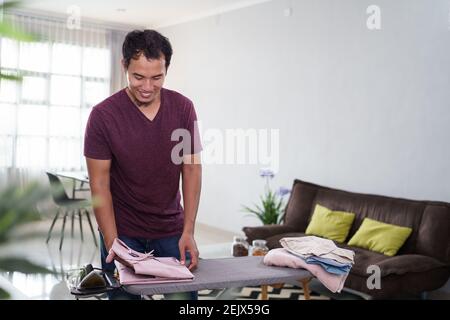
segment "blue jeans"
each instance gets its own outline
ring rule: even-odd
[[[175,257],[180,260],[180,254],[178,244],[181,235],[157,239],[149,240],[145,239],[133,238],[122,236],[118,237],[133,250],[143,253],[147,253],[153,250],[153,254],[157,257]],[[106,258],[108,254],[102,234],[100,232],[100,244],[102,269],[107,272],[114,272],[115,268],[114,262],[106,263]],[[130,300],[140,300],[141,296],[130,294],[121,288],[107,294],[110,300],[117,300],[121,299]],[[179,293],[165,294],[164,298],[168,300],[176,299],[191,300],[198,300],[198,293],[194,290],[193,292]],[[190,256],[188,252],[186,254],[186,265],[189,265]]]

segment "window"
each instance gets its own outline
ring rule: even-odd
[[[59,38],[49,38],[44,41],[26,43],[0,37],[1,65],[3,72],[22,72],[23,82],[0,80],[0,167],[22,168],[81,169],[84,165],[84,160],[82,146],[86,122],[92,107],[110,95],[111,50],[106,43],[107,33],[102,29],[103,40],[99,43],[75,43]],[[65,28],[64,24],[58,23],[50,28]]]

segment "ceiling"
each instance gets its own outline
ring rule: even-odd
[[[21,7],[28,11],[32,11],[47,12],[56,14],[69,16],[70,12],[74,12],[71,6],[76,6],[76,8],[81,14],[81,22],[83,18],[100,20],[119,24],[139,26],[157,28],[181,23],[242,8],[270,1],[272,0],[130,0],[126,1],[120,0],[23,0]]]

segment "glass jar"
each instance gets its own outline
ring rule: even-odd
[[[232,248],[232,255],[235,257],[248,256],[248,250],[249,246],[247,242],[244,237],[239,236],[235,236],[233,241]]]
[[[251,255],[254,256],[263,256],[268,253],[269,250],[267,246],[266,245],[267,241],[265,240],[253,240],[251,250]]]

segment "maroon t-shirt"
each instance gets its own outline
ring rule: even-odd
[[[180,129],[187,129],[191,136],[191,154],[199,153],[202,149],[200,142],[194,106],[190,100],[177,92],[161,88],[161,105],[156,117],[152,121],[145,116],[131,100],[124,89],[94,107],[90,115],[85,132],[84,155],[91,159],[111,160],[110,179],[110,187],[118,234],[131,237],[153,239],[182,234],[184,213],[180,201],[179,183],[182,165],[173,162],[171,156],[173,148],[186,140],[171,141],[173,130]]]

